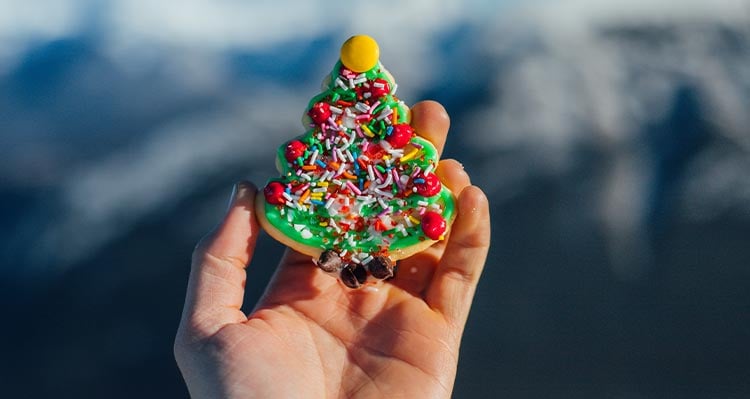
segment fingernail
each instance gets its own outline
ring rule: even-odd
[[[460,173],[465,176],[469,179],[469,181],[471,180],[469,175],[464,166],[462,162],[456,161],[460,167],[461,168],[457,171]]]
[[[228,206],[230,208],[239,201],[246,198],[250,192],[251,188],[248,183],[242,181],[234,184],[232,192]]]
[[[235,184],[235,189],[234,187],[235,194],[235,198],[238,199],[243,199],[247,197],[247,195],[251,192],[251,188],[253,188],[246,182],[242,181]]]

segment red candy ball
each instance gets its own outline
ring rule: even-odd
[[[441,190],[442,186],[438,176],[433,173],[427,173],[418,177],[423,179],[425,183],[414,183],[418,194],[426,197],[430,197],[438,194]]]
[[[285,189],[283,184],[277,181],[272,181],[267,184],[263,191],[266,202],[275,205],[281,205],[285,203],[285,199],[283,195],[284,189]]]
[[[370,83],[370,87],[369,91],[371,95],[370,99],[374,101],[374,100],[386,95],[389,94],[391,89],[389,84],[386,80],[382,79],[377,79]],[[376,87],[381,85],[383,87]]]
[[[422,216],[421,225],[423,231],[427,237],[433,240],[439,240],[441,236],[445,233],[447,226],[445,219],[438,213],[433,211],[428,211]]]
[[[288,162],[295,162],[297,158],[303,156],[307,148],[305,144],[298,140],[294,140],[287,145],[285,149],[285,157]]]
[[[314,123],[319,125],[326,122],[332,114],[329,104],[324,102],[319,102],[314,104],[308,112],[308,114],[314,122]]]
[[[390,135],[386,137],[386,140],[392,147],[397,149],[405,147],[409,142],[414,133],[414,132],[411,126],[407,124],[399,124],[394,126]]]

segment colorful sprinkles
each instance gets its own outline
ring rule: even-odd
[[[446,229],[446,218],[451,218],[454,205],[452,196],[433,173],[438,157],[437,152],[430,142],[419,137],[408,123],[408,107],[395,95],[397,86],[378,61],[370,70],[356,73],[338,61],[333,70],[326,90],[313,98],[308,105],[309,129],[305,134],[280,146],[278,157],[282,167],[282,176],[269,182],[264,189],[266,201],[266,215],[270,223],[286,234],[306,244],[337,252],[344,263],[367,264],[376,256],[386,256],[390,250],[408,246],[427,239],[442,240]]]

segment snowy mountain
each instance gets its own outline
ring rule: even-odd
[[[368,32],[380,41],[383,62],[399,80],[401,97],[408,103],[431,97],[445,104],[453,120],[446,156],[459,159],[492,200],[494,246],[466,336],[455,396],[480,397],[500,393],[510,396],[730,397],[747,395],[746,313],[750,300],[746,289],[750,223],[750,5],[747,1],[514,1],[333,3],[286,0],[273,2],[59,1],[0,1],[0,205],[0,299],[16,327],[0,334],[14,365],[0,365],[0,379],[13,394],[35,380],[39,395],[144,396],[144,392],[172,396],[185,393],[171,359],[171,340],[179,314],[191,247],[219,218],[233,182],[244,177],[260,183],[273,174],[273,151],[283,140],[301,133],[300,112],[336,59],[339,44],[351,34]],[[258,297],[281,247],[266,238],[267,251],[250,266],[248,304]]]

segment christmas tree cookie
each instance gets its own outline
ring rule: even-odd
[[[257,208],[260,223],[270,235],[293,249],[312,256],[319,269],[338,277],[350,289],[394,276],[394,262],[422,251],[445,237],[455,214],[455,198],[434,173],[439,157],[437,149],[410,126],[410,110],[396,95],[397,83],[380,62],[378,45],[371,37],[353,36],[342,45],[340,59],[324,83],[323,92],[312,98],[302,119],[307,132],[279,146],[276,165],[281,177],[271,179],[258,195]]]

